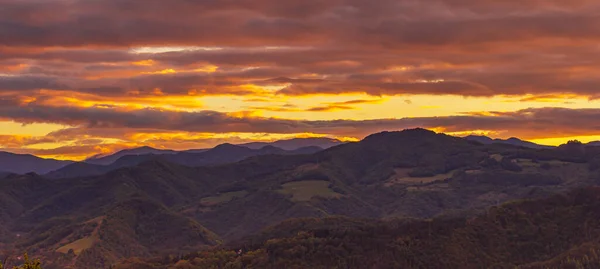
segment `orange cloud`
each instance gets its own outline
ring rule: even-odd
[[[208,133],[212,135],[242,133],[279,135],[318,134],[357,138],[373,132],[414,127],[436,128],[453,133],[479,132],[539,139],[596,135],[599,130],[593,124],[598,116],[594,100],[599,99],[600,72],[599,57],[600,26],[596,12],[600,6],[595,0],[500,1],[452,0],[421,1],[317,0],[160,1],[36,1],[4,0],[0,15],[0,119],[22,123],[52,123],[84,130],[76,136],[54,134],[49,141],[24,135],[0,138],[5,147],[44,150],[37,153],[82,157],[84,153],[115,149],[125,145],[138,145],[126,135],[133,133]],[[178,147],[177,140],[187,147],[195,143],[176,136],[156,137],[156,144]],[[104,146],[95,150],[89,142],[99,142]],[[471,97],[477,97],[482,103],[475,107]],[[62,147],[65,151],[49,151],[51,147]],[[348,101],[350,95],[361,96]],[[449,97],[432,100],[432,96]]]

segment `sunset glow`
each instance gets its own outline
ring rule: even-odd
[[[0,148],[4,151],[34,154],[43,157],[80,160],[93,155],[139,146],[178,149],[203,148],[226,142],[238,143],[312,136],[357,140],[376,132],[422,127],[457,135],[482,134],[499,138],[518,137],[542,144],[559,145],[571,139],[586,141],[600,140],[600,127],[595,123],[600,117],[600,77],[597,12],[600,8],[597,1],[390,1],[235,1],[229,4],[205,0],[193,6],[178,0],[145,5],[136,12],[129,12],[132,1],[33,1],[7,0],[2,3],[0,31]],[[99,28],[95,20],[107,22]]]

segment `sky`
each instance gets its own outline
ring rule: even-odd
[[[544,144],[557,145],[573,138],[586,142],[600,139],[600,1],[591,0],[259,0],[0,0],[0,150],[52,158],[79,160],[98,154],[107,154],[121,149],[142,146],[176,149],[204,148],[225,142],[236,143],[306,137],[329,137],[353,142],[375,132],[421,127],[456,135],[481,134],[499,138],[517,137]]]

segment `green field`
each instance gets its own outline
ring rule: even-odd
[[[310,180],[304,181],[290,182],[282,185],[282,189],[277,191],[292,196],[291,200],[297,202],[306,201],[310,201],[313,197],[336,198],[341,197],[341,194],[335,192],[329,188],[330,181],[322,181]]]
[[[249,193],[246,191],[239,191],[237,192],[229,192],[223,193],[217,196],[206,197],[206,198],[201,199],[201,204],[205,206],[211,206],[223,203],[228,202],[235,198],[240,198],[245,196]]]

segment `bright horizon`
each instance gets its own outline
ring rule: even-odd
[[[103,157],[111,155],[121,150],[132,149],[142,147],[149,147],[157,149],[181,151],[196,149],[212,148],[218,145],[231,142],[225,141],[202,147],[171,148],[159,147],[155,147],[147,145],[138,145],[130,147],[124,147],[114,151],[106,151],[93,155],[84,155],[76,157],[70,156],[63,158],[60,156],[44,156],[35,155],[41,158],[63,160],[82,161],[92,157]],[[566,143],[571,140],[576,140],[585,143],[600,141],[600,136],[579,136],[577,137],[570,137],[566,139],[562,138],[539,139],[529,140],[523,140],[546,146],[558,146]],[[253,142],[273,142],[281,140],[287,140],[297,138],[325,138],[336,139],[343,142],[357,142],[361,140],[347,137],[315,136],[308,134],[303,135],[299,136],[282,137],[281,139],[251,140],[239,142],[230,141],[234,144],[241,144]],[[460,137],[464,137],[468,135],[488,136],[484,133],[473,132],[467,134],[459,132],[457,133],[446,133],[449,135]],[[495,137],[487,136],[494,139],[507,139],[512,137]],[[8,151],[6,152],[19,153],[21,152]],[[431,129],[429,130],[436,131],[435,129]]]

